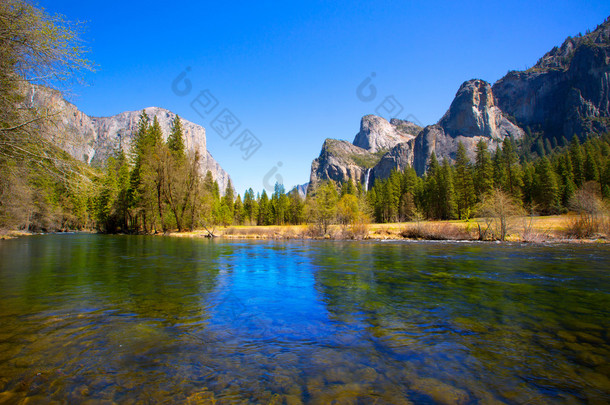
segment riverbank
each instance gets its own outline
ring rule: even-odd
[[[213,233],[217,237],[229,239],[330,239],[343,240],[348,239],[369,240],[478,240],[481,233],[486,232],[486,239],[490,239],[494,225],[487,222],[483,219],[472,219],[467,221],[429,221],[377,224],[360,225],[355,229],[349,226],[335,225],[330,226],[327,233],[322,237],[314,225],[251,226],[231,226],[214,229]],[[575,237],[571,229],[579,217],[572,215],[559,215],[555,216],[514,218],[510,220],[506,240],[514,242],[531,242],[535,243],[554,242],[574,242],[578,243],[593,242],[606,243],[610,235],[606,232],[598,232],[588,237]],[[210,234],[205,230],[195,230],[197,231],[169,234],[176,237],[206,237]]]

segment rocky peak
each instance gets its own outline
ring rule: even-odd
[[[492,139],[502,139],[508,136],[519,138],[523,136],[523,131],[507,119],[495,104],[491,85],[484,80],[474,79],[465,82],[461,85],[449,109],[438,124],[443,128],[446,133],[454,138],[458,136],[469,137],[477,137],[481,136]]]
[[[360,130],[354,139],[353,144],[354,145],[374,153],[384,150],[388,150],[399,143],[407,141],[417,135],[421,128],[415,124],[408,121],[393,119],[389,122],[385,119],[381,117],[373,115],[366,115],[361,119]]]
[[[546,137],[555,137],[558,141],[563,137],[569,140],[576,134],[582,139],[592,133],[603,133],[610,130],[610,20],[607,20],[594,31],[586,35],[566,39],[560,48],[555,48],[540,59],[533,68],[522,72],[510,72],[493,85],[493,91],[499,107],[506,113],[514,117],[517,123],[524,128],[528,126],[534,130],[542,132]]]
[[[351,179],[353,182],[363,182],[366,176],[366,172],[373,168],[379,161],[381,157],[381,153],[376,154],[369,151],[344,140],[326,139],[321,150],[319,157],[312,162],[309,187],[317,187],[320,181],[327,180],[332,180],[338,183],[342,183]]]
[[[141,111],[134,111],[124,112],[111,117],[90,117],[82,112],[74,105],[64,99],[60,92],[42,86],[29,86],[26,90],[25,104],[29,107],[49,110],[53,115],[52,122],[46,124],[40,129],[43,134],[56,145],[76,159],[95,166],[102,166],[108,158],[120,148],[127,152],[136,133]],[[223,194],[230,177],[214,159],[207,149],[206,133],[204,128],[187,120],[182,119],[186,148],[191,151],[199,153],[201,159],[200,170],[203,175],[210,169]],[[172,122],[177,115],[167,110],[157,107],[149,107],[144,110],[150,118],[157,117],[165,139],[169,136]]]
[[[552,50],[546,53],[543,57],[539,59],[535,66],[531,70],[540,70],[557,69],[566,70],[569,66],[572,59],[577,48],[584,44],[595,45],[599,45],[610,44],[610,17],[602,24],[597,26],[595,30],[583,36],[579,35],[575,37],[568,37],[560,47],[555,46]]]

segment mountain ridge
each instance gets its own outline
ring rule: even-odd
[[[341,152],[328,147],[330,143],[326,140],[318,157],[312,163],[310,174],[310,189],[323,180],[342,182],[348,179],[370,187],[376,179],[388,178],[392,170],[401,170],[408,166],[413,167],[420,176],[426,172],[430,156],[434,153],[439,160],[447,159],[450,163],[454,161],[459,141],[465,146],[469,159],[474,160],[476,144],[481,140],[487,143],[489,150],[493,151],[507,138],[521,140],[535,130],[547,138],[568,139],[575,135],[583,139],[593,133],[602,133],[610,130],[610,17],[592,32],[574,38],[568,37],[560,47],[555,47],[540,58],[535,66],[525,71],[511,71],[492,85],[484,80],[476,79],[467,80],[460,87],[447,111],[436,124],[429,125],[408,137],[399,138],[397,128],[391,126],[402,120],[393,119],[389,122],[381,117],[366,115],[361,120],[360,131],[351,143],[364,149],[359,155],[367,155],[372,159],[375,153],[384,152],[373,166],[356,164],[355,160],[346,158],[345,152],[350,149],[349,142],[343,141]]]
[[[41,133],[60,148],[76,159],[95,167],[102,167],[108,158],[120,149],[127,153],[136,132],[140,115],[144,110],[150,118],[157,117],[165,140],[169,136],[171,124],[177,114],[160,107],[148,107],[138,111],[125,111],[111,116],[103,117],[90,116],[79,110],[74,104],[67,101],[59,91],[40,86],[32,85],[26,89],[25,106],[48,110],[52,116],[51,121],[37,126]],[[200,172],[203,176],[209,170],[219,185],[220,191],[224,193],[230,178],[228,174],[213,157],[207,148],[206,129],[201,126],[181,118],[184,134],[184,138],[186,149],[200,154]]]

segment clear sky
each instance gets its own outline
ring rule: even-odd
[[[318,156],[325,137],[352,141],[363,115],[378,112],[382,115],[396,112],[399,118],[408,118],[425,125],[436,123],[447,109],[462,82],[476,77],[494,83],[509,70],[529,68],[545,53],[568,37],[596,27],[610,14],[610,2],[606,1],[425,1],[213,1],[122,1],[44,0],[37,3],[49,12],[63,14],[68,20],[85,22],[86,30],[83,35],[98,70],[85,76],[87,86],[74,87],[71,101],[91,116],[107,116],[151,106],[164,107],[206,128],[209,151],[230,175],[240,195],[249,186],[258,192],[263,190],[265,175],[270,186],[280,178],[287,189],[308,181],[311,161]],[[226,126],[222,135],[213,129],[213,120],[226,109],[241,123],[230,135]],[[237,139],[245,129],[261,143],[257,151]],[[184,71],[191,90],[183,82],[172,83]],[[357,89],[369,77],[371,82]]]

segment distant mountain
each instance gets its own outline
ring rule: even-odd
[[[125,112],[109,117],[90,117],[82,112],[74,105],[65,100],[60,92],[39,86],[29,86],[27,90],[26,104],[42,110],[47,110],[54,116],[40,128],[42,134],[73,157],[90,165],[99,167],[103,165],[107,159],[121,147],[127,153],[137,129],[139,118],[141,111],[133,111]],[[198,151],[201,157],[200,171],[203,175],[210,170],[223,193],[229,181],[229,176],[215,160],[207,149],[205,128],[186,120],[182,120],[187,150]],[[156,116],[161,126],[165,139],[169,135],[172,122],[177,115],[165,109],[156,107],[150,107],[143,109],[151,119]]]
[[[294,190],[295,188],[301,198],[305,198],[306,196],[307,190],[309,183],[303,183],[305,184],[297,185],[292,189]]]
[[[435,153],[439,160],[454,161],[459,141],[465,146],[470,158],[474,159],[476,144],[482,139],[493,152],[507,137],[516,140],[522,139],[533,131],[547,138],[570,139],[575,134],[583,139],[593,133],[602,133],[610,130],[610,18],[588,35],[567,39],[560,48],[556,47],[541,58],[534,67],[523,72],[510,72],[492,86],[483,80],[473,79],[463,83],[446,113],[436,124],[421,128],[411,122],[393,119],[389,122],[380,117],[369,115],[362,118],[359,132],[352,143],[342,140],[326,139],[319,156],[311,163],[310,186],[315,187],[320,181],[330,179],[340,183],[349,180],[361,183],[365,189],[371,187],[377,179],[387,178],[394,169],[401,170],[408,166],[414,167],[419,175],[423,175],[427,169],[430,156]]]

